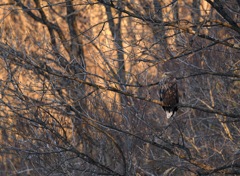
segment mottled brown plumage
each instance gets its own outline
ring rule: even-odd
[[[172,117],[178,109],[177,105],[179,101],[178,92],[177,82],[175,78],[170,76],[165,76],[160,82],[160,88],[159,92],[160,100],[164,105],[162,107],[166,113],[167,117],[168,118]]]

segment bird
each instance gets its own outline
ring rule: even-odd
[[[178,109],[177,104],[178,106],[179,100],[178,89],[177,82],[176,78],[172,76],[172,75],[168,73],[164,73],[162,77],[163,79],[159,81],[159,87],[160,85],[159,92],[160,102],[162,103],[162,107],[166,114],[166,116],[168,119],[172,117],[176,114],[176,112]]]

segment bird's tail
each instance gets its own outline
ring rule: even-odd
[[[169,110],[165,111],[166,113],[166,115],[168,119],[174,116],[175,115],[175,111],[173,110]]]

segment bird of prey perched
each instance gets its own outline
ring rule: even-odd
[[[159,83],[160,88],[159,92],[160,100],[163,104],[162,108],[166,113],[167,118],[172,118],[178,109],[177,105],[179,101],[178,90],[176,78],[168,74],[164,74],[163,77],[163,78]]]

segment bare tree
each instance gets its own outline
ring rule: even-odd
[[[1,162],[0,166],[2,175],[26,174],[31,175],[217,175],[221,174],[239,175],[240,165],[239,151],[240,107],[239,37],[240,29],[238,22],[239,13],[239,2],[232,0],[227,2],[218,0],[194,1],[159,0],[149,1],[108,0],[82,1],[67,1],[59,2],[52,0],[44,1],[10,0],[1,4],[1,36],[0,43],[1,93],[0,106]],[[173,119],[167,120],[161,107],[163,103],[159,101],[159,83],[162,74],[167,71],[172,72],[178,81],[180,97],[179,110]]]

